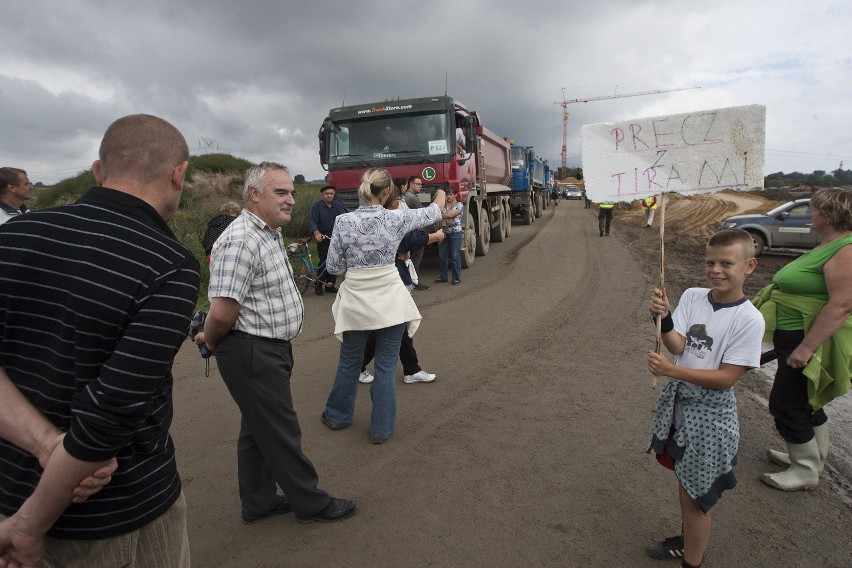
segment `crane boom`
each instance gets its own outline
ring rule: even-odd
[[[601,96],[566,100],[564,94],[566,88],[563,88],[563,101],[554,101],[554,103],[563,107],[563,138],[561,158],[561,163],[563,175],[567,168],[567,140],[568,106],[570,104],[582,102],[589,102],[603,100],[641,96],[687,90],[697,89],[702,88],[699,86],[686,87],[658,90],[645,91],[632,93],[616,94],[605,96]]]

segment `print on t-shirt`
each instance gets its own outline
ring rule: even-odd
[[[690,328],[686,335],[686,350],[691,352],[697,359],[703,359],[707,353],[712,350],[713,338],[708,335],[705,324],[693,324]]]

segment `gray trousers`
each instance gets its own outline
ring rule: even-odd
[[[190,568],[190,556],[186,522],[186,502],[182,492],[177,501],[164,513],[148,524],[137,530],[113,537],[95,540],[71,540],[46,537],[44,541],[45,550],[43,560],[38,564],[39,568],[64,568],[71,567],[102,568]],[[8,518],[0,513],[0,521]]]
[[[291,503],[296,514],[301,517],[313,515],[328,505],[331,496],[318,488],[318,477],[313,465],[301,450],[301,430],[292,400],[290,383],[293,361],[291,344],[287,341],[266,339],[231,331],[218,345],[215,354],[221,376],[243,415],[237,447],[239,490],[243,516],[256,517],[268,512],[276,500],[277,484]]]

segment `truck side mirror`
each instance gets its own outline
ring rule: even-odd
[[[465,152],[470,155],[476,151],[475,136],[476,138],[476,126],[478,125],[478,121],[476,117],[471,115],[469,115],[463,118],[463,128],[465,136]]]
[[[475,152],[475,131],[471,130],[469,134],[466,135],[465,146],[465,153],[471,154]]]
[[[327,117],[321,126],[318,134],[319,144],[319,155],[321,164],[325,166],[328,164],[328,142],[329,120]]]

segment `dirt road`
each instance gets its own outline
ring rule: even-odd
[[[645,544],[679,530],[674,477],[645,453],[648,425],[657,397],[645,366],[645,352],[653,347],[653,328],[645,304],[653,281],[642,258],[642,228],[626,229],[632,214],[616,215],[613,237],[598,238],[596,217],[578,202],[560,202],[532,226],[514,225],[511,236],[463,273],[461,286],[431,284],[437,272],[433,255],[424,261],[424,278],[433,288],[414,294],[425,319],[415,339],[423,368],[439,375],[434,384],[398,385],[398,426],[390,441],[377,447],[368,443],[369,386],[360,386],[354,427],[332,433],[318,419],[334,375],[339,345],[333,336],[329,297],[306,296],[306,329],[294,343],[296,366],[293,379],[295,405],[300,414],[305,450],[318,469],[322,487],[335,495],[357,499],[360,509],[353,519],[331,525],[301,525],[289,514],[244,527],[239,521],[235,452],[240,417],[213,364],[209,379],[193,345],[187,342],[176,361],[174,435],[189,508],[189,535],[195,567],[406,567],[673,566],[646,557]],[[741,438],[738,484],[714,509],[716,526],[705,566],[850,566],[847,531],[852,524],[852,511],[825,485],[810,493],[786,494],[764,487],[756,478],[768,469],[763,448],[778,443],[767,413],[752,397],[740,396]],[[685,251],[675,262],[689,264],[681,272],[701,284],[700,259]],[[678,276],[678,285],[692,285]]]

